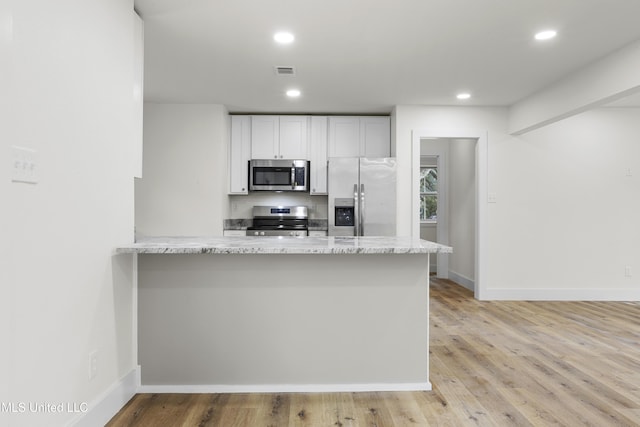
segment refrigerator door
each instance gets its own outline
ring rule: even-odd
[[[359,235],[368,236],[396,236],[396,160],[392,158],[361,158],[359,163],[360,215],[359,221],[360,227]]]
[[[355,236],[358,228],[357,219],[357,212],[358,205],[354,200],[354,189],[358,189],[360,185],[358,180],[359,158],[330,158],[328,162],[328,192],[329,196],[328,205],[328,234],[331,236]]]

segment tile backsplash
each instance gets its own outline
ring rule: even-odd
[[[264,193],[251,193],[245,196],[237,195],[233,195],[229,196],[229,219],[236,219],[253,218],[252,209],[254,205],[283,205],[308,206],[309,219],[327,219],[328,207],[328,200],[327,196],[314,196],[304,193],[285,193],[266,192]]]

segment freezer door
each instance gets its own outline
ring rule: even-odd
[[[360,186],[360,235],[369,236],[396,236],[396,160],[392,158],[360,158],[360,174],[359,178]]]
[[[359,187],[358,176],[359,162],[359,158],[329,158],[328,165],[328,192],[329,196],[328,205],[328,236],[356,236],[356,214],[357,206],[354,202],[354,187]]]

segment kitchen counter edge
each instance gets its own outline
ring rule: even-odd
[[[232,237],[147,237],[129,245],[120,246],[115,249],[115,253],[122,254],[128,253],[135,254],[409,254],[452,253],[451,247],[424,240],[404,237],[340,237],[336,236],[324,237],[267,237],[237,236]]]

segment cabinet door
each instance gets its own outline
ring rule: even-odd
[[[358,117],[346,116],[338,116],[334,117],[329,117],[329,157],[360,157],[360,120]]]
[[[390,117],[360,117],[360,156],[373,158],[380,157],[390,157]]]
[[[231,132],[229,152],[229,194],[248,194],[248,163],[250,159],[251,149],[251,121],[249,116],[231,116]]]
[[[279,125],[279,158],[284,159],[307,159],[308,155],[307,147],[308,143],[308,128],[309,116],[280,116]]]
[[[327,134],[328,128],[327,117],[315,116],[311,118],[311,134],[309,143],[310,177],[310,194],[314,195],[321,194],[327,194]]]
[[[270,159],[279,158],[279,116],[251,116],[251,159]]]

